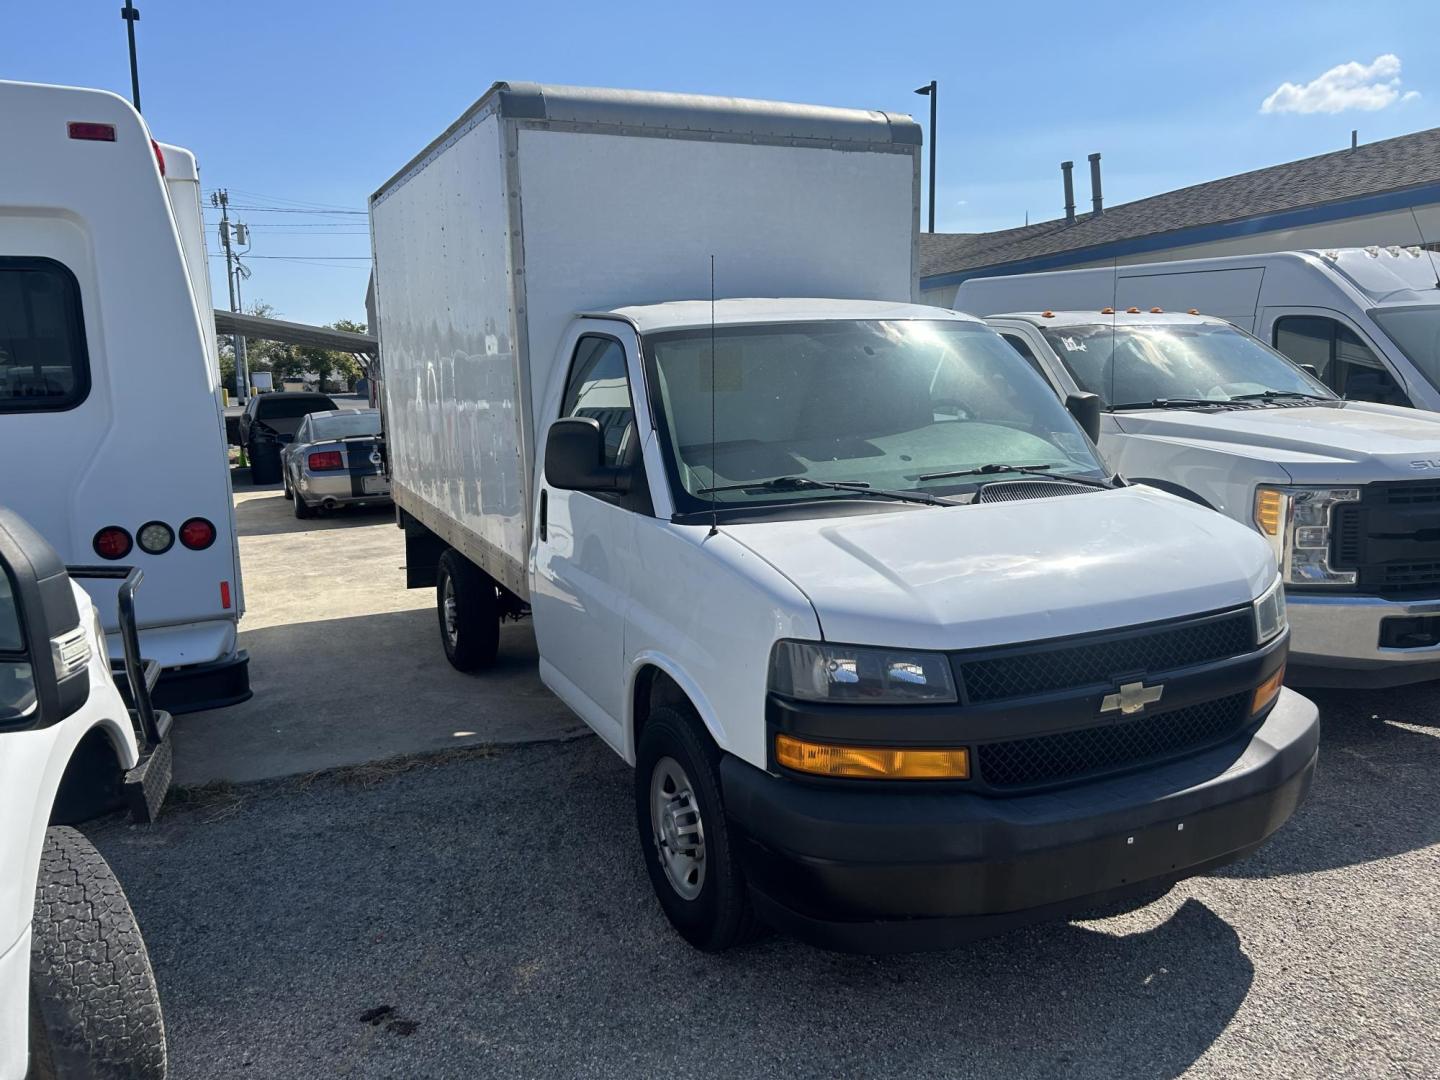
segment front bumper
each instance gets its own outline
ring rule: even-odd
[[[726,809],[738,831],[741,855],[760,911],[783,928],[819,945],[850,951],[910,951],[946,947],[1036,921],[1063,917],[1118,897],[1188,877],[1249,853],[1287,820],[1308,792],[1319,746],[1316,706],[1287,689],[1259,727],[1199,754],[1135,772],[1037,794],[1001,797],[955,792],[840,789],[788,780],[726,756],[721,771]]]
[[[1353,687],[1397,685],[1440,678],[1440,597],[1392,601],[1374,596],[1333,595],[1287,592],[1287,606],[1291,631],[1291,654],[1288,681],[1293,685]],[[1437,642],[1409,648],[1386,647],[1382,642],[1387,620],[1435,618]]]

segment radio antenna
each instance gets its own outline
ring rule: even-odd
[[[710,368],[711,456],[712,473],[710,485],[711,519],[711,527],[708,536],[718,535],[718,524],[716,506],[716,487],[718,483],[716,468],[717,457],[716,440],[716,359],[715,336],[715,258],[713,252],[710,256]]]

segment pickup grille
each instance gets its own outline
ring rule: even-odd
[[[1241,655],[1255,648],[1252,614],[1249,607],[1181,622],[1128,628],[1121,631],[1036,645],[997,656],[972,658],[959,655],[953,660],[967,703],[981,703],[1094,685],[1115,685],[1124,677],[1172,670]]]
[[[1440,483],[1420,481],[1371,484],[1361,489],[1361,501],[1335,507],[1332,519],[1330,562],[1332,568],[1357,572],[1356,592],[1379,595],[1404,594],[1440,589]]]
[[[1192,751],[1233,735],[1246,725],[1249,694],[1239,694],[1129,721],[1035,737],[980,745],[976,748],[980,775],[993,788],[1033,787],[1114,771]]]

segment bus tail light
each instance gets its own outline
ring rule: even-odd
[[[204,517],[192,517],[182,524],[179,531],[179,537],[182,544],[185,548],[198,551],[208,549],[214,542],[217,535],[214,525]]]
[[[230,585],[228,581],[221,581],[219,584],[222,608],[228,611],[231,607],[231,598]]]
[[[132,536],[121,526],[107,526],[98,531],[93,538],[92,546],[97,555],[108,560],[118,560],[127,556],[133,548]]]
[[[137,542],[142,551],[152,555],[162,554],[170,550],[174,543],[175,537],[174,531],[165,523],[160,521],[151,521],[141,526],[137,533]]]

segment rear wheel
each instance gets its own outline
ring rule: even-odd
[[[692,711],[663,707],[654,710],[645,724],[638,749],[634,784],[637,822],[645,863],[658,901],[673,926],[692,946],[716,953],[754,937],[757,925],[724,811],[719,774],[720,752]]]
[[[74,829],[62,827],[47,831],[35,901],[30,989],[30,1080],[163,1080],[167,1070],[166,1041],[159,997],[147,952],[128,900],[108,864],[89,842]]]
[[[315,509],[310,506],[298,491],[293,494],[293,504],[294,516],[298,519],[309,519],[314,517],[316,513]]]
[[[453,549],[446,549],[438,562],[436,580],[439,629],[447,658],[453,667],[463,672],[475,672],[493,666],[498,650],[500,614],[497,590],[493,580]]]

